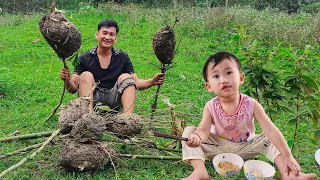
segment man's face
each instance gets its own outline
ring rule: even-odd
[[[111,49],[116,41],[117,38],[116,29],[115,27],[101,27],[99,31],[96,34],[96,38],[98,41],[98,46],[102,48]]]

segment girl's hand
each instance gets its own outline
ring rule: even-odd
[[[289,157],[283,156],[283,160],[285,167],[285,172],[288,176],[289,175],[291,171],[292,171],[295,176],[296,176],[301,172],[301,168],[297,161],[294,159],[292,155]]]
[[[186,141],[186,145],[190,147],[199,147],[201,143],[201,140],[199,135],[194,133],[191,133],[188,138],[188,141]]]

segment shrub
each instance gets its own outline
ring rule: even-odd
[[[320,11],[320,2],[315,2],[317,3],[313,3],[302,7],[301,10],[302,11],[308,13],[313,13],[311,14],[319,13]]]

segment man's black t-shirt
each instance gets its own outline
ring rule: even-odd
[[[78,63],[74,70],[74,74],[81,75],[84,71],[88,71],[92,73],[96,82],[100,82],[101,83],[97,86],[103,88],[110,89],[114,86],[117,81],[118,78],[121,74],[126,73],[132,74],[134,73],[134,69],[129,57],[128,56],[125,52],[118,50],[115,48],[112,49],[112,55],[110,63],[107,69],[103,69],[101,68],[97,53],[97,48],[92,48],[94,49],[91,49],[87,52],[79,56]]]

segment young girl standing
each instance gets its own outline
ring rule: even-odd
[[[294,158],[282,134],[266,114],[261,104],[256,101],[252,98],[239,92],[240,85],[243,84],[245,75],[241,71],[241,65],[237,57],[232,54],[225,52],[220,52],[209,57],[203,68],[203,77],[205,81],[205,86],[208,91],[215,93],[216,97],[207,102],[204,108],[202,119],[198,127],[190,126],[184,129],[183,137],[188,137],[188,141],[182,143],[183,157],[184,161],[191,164],[194,170],[187,179],[193,180],[210,179],[204,163],[206,157],[212,159],[215,155],[226,152],[234,153],[240,155],[244,160],[253,157],[259,154],[263,154],[272,162],[274,162],[280,171],[281,179],[290,180],[301,179],[313,179],[317,176],[314,174],[307,174],[301,173],[301,169],[298,163]],[[255,134],[254,118],[258,121],[263,133],[258,135]],[[220,146],[215,146],[203,144],[200,142],[208,142],[217,144]]]

